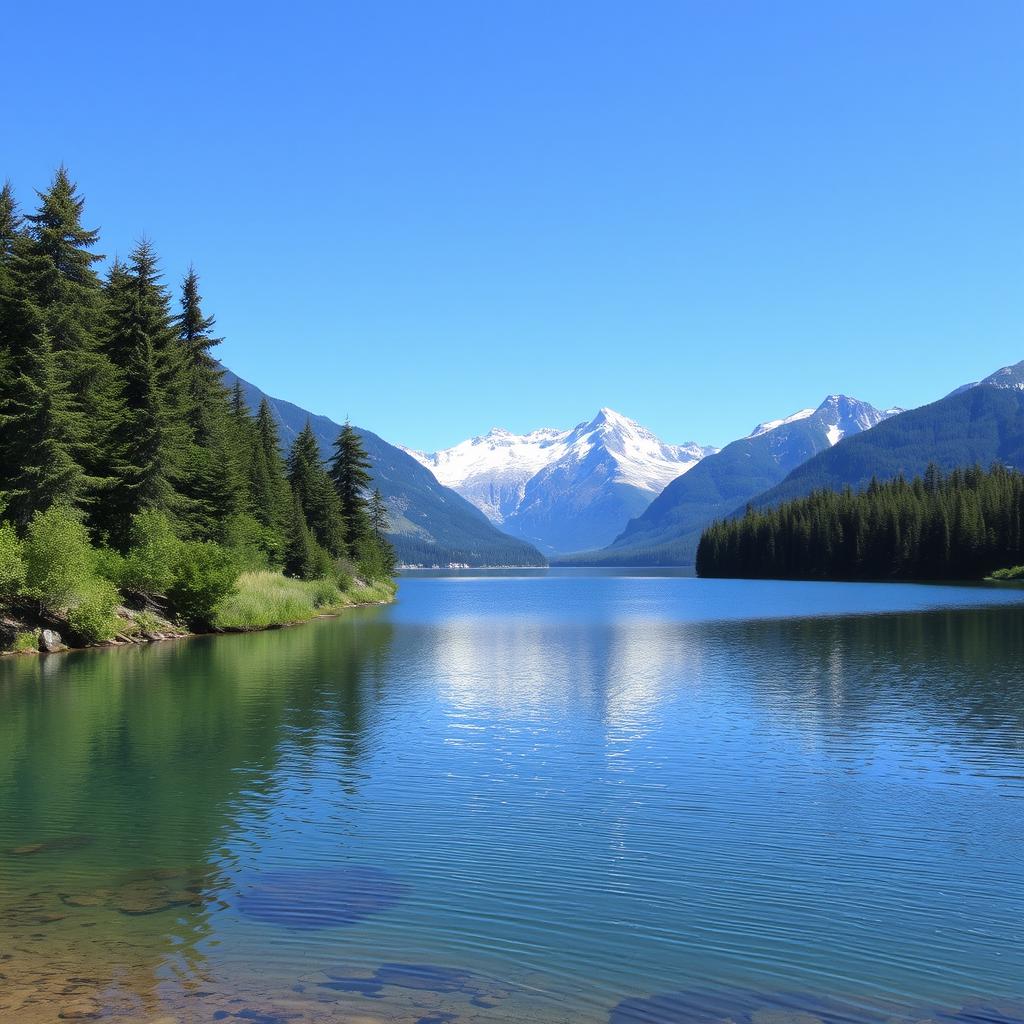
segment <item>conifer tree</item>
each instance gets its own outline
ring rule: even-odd
[[[23,219],[20,215],[10,181],[6,181],[0,191],[0,265],[5,265],[13,258],[17,244],[22,237],[22,229]]]
[[[210,352],[222,340],[211,333],[216,319],[203,313],[198,274],[191,266],[182,283],[180,314],[174,320],[189,383],[186,399],[188,415],[196,441],[192,454],[193,464],[188,473],[187,491],[195,506],[194,527],[199,536],[217,536],[228,519],[250,507],[250,482],[245,473],[247,441],[243,438],[250,433],[247,413],[235,417],[222,377],[224,372]]]
[[[141,241],[131,253],[128,268],[120,268],[112,278],[109,290],[106,348],[121,374],[122,411],[115,434],[117,480],[97,516],[113,538],[124,539],[131,517],[146,507],[166,512],[186,533],[191,530],[190,514],[195,510],[184,494],[185,473],[193,454],[193,435],[185,414],[187,409],[188,375],[170,310],[170,299],[160,282],[155,252],[148,241]]]
[[[342,510],[347,527],[348,549],[350,555],[357,556],[360,541],[369,535],[372,529],[367,508],[366,491],[372,479],[369,470],[372,465],[359,435],[347,420],[333,445],[334,453],[330,461],[329,474],[340,500]]]
[[[302,579],[311,579],[316,576],[317,562],[315,543],[306,520],[306,516],[298,495],[294,492],[291,497],[291,503],[285,551],[284,571],[288,575]]]
[[[66,385],[56,370],[53,350],[46,327],[41,324],[30,342],[8,368],[9,384],[0,395],[0,442],[3,446],[3,492],[6,518],[21,528],[27,526],[35,512],[44,511],[57,500],[70,504],[79,499],[88,481],[80,461],[84,431],[83,419],[72,403]]]
[[[254,513],[266,526],[274,528],[283,534],[290,514],[291,496],[286,474],[286,466],[281,451],[281,445],[276,423],[268,402],[265,397],[261,401],[256,420],[256,432],[261,465],[258,471],[261,480],[259,493],[254,493]]]
[[[24,229],[14,241],[9,266],[9,295],[13,292],[15,304],[21,304],[21,312],[8,321],[4,343],[14,352],[35,347],[37,331],[44,328],[53,353],[54,379],[89,426],[90,444],[79,451],[85,472],[95,490],[109,474],[105,456],[109,446],[108,431],[117,418],[116,374],[100,348],[103,296],[93,265],[103,257],[91,251],[98,239],[98,231],[82,226],[84,202],[64,167],[60,167],[48,189],[39,193],[39,208],[24,218]]]
[[[310,529],[316,542],[334,558],[346,553],[346,521],[344,517],[341,502],[323,466],[319,446],[309,420],[294,441],[288,460],[288,481],[308,521]]]

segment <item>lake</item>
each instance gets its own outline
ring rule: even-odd
[[[693,580],[672,574],[563,572],[409,574],[393,607],[364,609],[296,628],[0,662],[0,1021],[55,1021],[58,1013],[133,1022],[549,1022],[798,1024],[903,1021],[1024,1021],[1024,590],[1014,588]]]

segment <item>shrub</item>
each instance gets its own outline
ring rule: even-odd
[[[122,586],[148,595],[166,594],[174,581],[175,567],[181,544],[167,516],[156,509],[146,509],[133,516],[130,532],[131,546],[124,560],[120,582]]]
[[[110,548],[102,547],[94,550],[93,557],[93,565],[95,573],[104,579],[108,580],[116,585],[121,586],[125,573],[125,557],[119,552]]]
[[[17,536],[12,525],[6,522],[0,525],[0,600],[8,600],[14,598],[25,584],[26,571],[22,543]]]
[[[37,651],[39,648],[39,630],[27,630],[17,632],[14,636],[9,649],[13,652],[30,651]]]
[[[1024,566],[1015,566],[1017,567],[1006,568],[997,570],[992,573],[990,578],[994,580],[1008,581],[1024,579]]]
[[[179,614],[190,623],[206,625],[213,622],[217,605],[234,591],[239,574],[238,566],[231,552],[222,546],[210,541],[189,541],[180,543],[173,569],[173,582],[166,593]]]
[[[155,614],[146,610],[136,612],[133,616],[137,632],[158,632],[165,628],[166,624]]]
[[[73,632],[83,641],[88,644],[100,643],[112,639],[121,629],[121,621],[116,612],[120,601],[118,589],[108,579],[96,578],[87,584],[68,613],[68,622]]]
[[[277,532],[261,523],[250,514],[237,514],[228,518],[223,527],[223,543],[235,553],[237,563],[244,571],[259,571],[280,563],[283,557],[283,543]]]
[[[88,535],[79,513],[66,504],[56,503],[44,512],[37,512],[29,525],[24,546],[25,571],[25,592],[48,610],[59,611],[68,609],[80,594],[84,594],[96,577]]]

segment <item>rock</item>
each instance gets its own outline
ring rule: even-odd
[[[68,650],[68,647],[62,641],[60,634],[53,630],[49,629],[43,629],[40,635],[39,648],[41,652],[52,653]]]
[[[59,1013],[58,1017],[63,1020],[88,1020],[100,1018],[101,1013],[100,1004],[90,998],[82,998],[66,1005]]]

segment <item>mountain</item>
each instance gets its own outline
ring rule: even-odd
[[[987,469],[994,462],[1024,470],[1024,362],[1000,369],[979,383],[966,385],[934,403],[900,414],[819,454],[793,470],[785,479],[758,496],[753,503],[761,507],[804,496],[818,488],[864,487],[873,478],[890,479],[901,473],[909,477],[923,473],[932,461],[944,470],[979,464]]]
[[[665,443],[646,428],[610,409],[602,408],[593,419],[567,430],[545,428],[520,436],[498,428],[437,453],[408,452],[434,473],[440,482],[456,490],[509,533],[524,538],[548,553],[577,551],[610,543],[632,516],[639,514],[671,482],[715,450],[695,444],[674,445]]]
[[[392,532],[388,534],[402,565],[544,565],[546,560],[535,547],[501,532],[473,505],[456,492],[440,484],[433,474],[404,451],[363,428],[356,428],[370,457],[375,487],[379,487],[389,509]],[[267,395],[254,385],[226,370],[225,383],[231,387],[237,379],[242,386],[248,406],[255,412],[263,398],[267,398],[278,424],[283,445],[286,449],[309,419],[325,458],[329,456],[341,426],[326,417],[313,414],[291,403]]]
[[[631,520],[621,534],[606,548],[561,561],[567,564],[612,564],[627,565],[692,564],[701,532],[710,522],[728,514],[783,480],[793,469],[850,436],[872,428],[900,410],[881,411],[864,402],[841,395],[830,395],[815,409],[803,409],[793,415],[759,424],[749,435],[704,458],[685,475],[671,482],[640,516]]]

